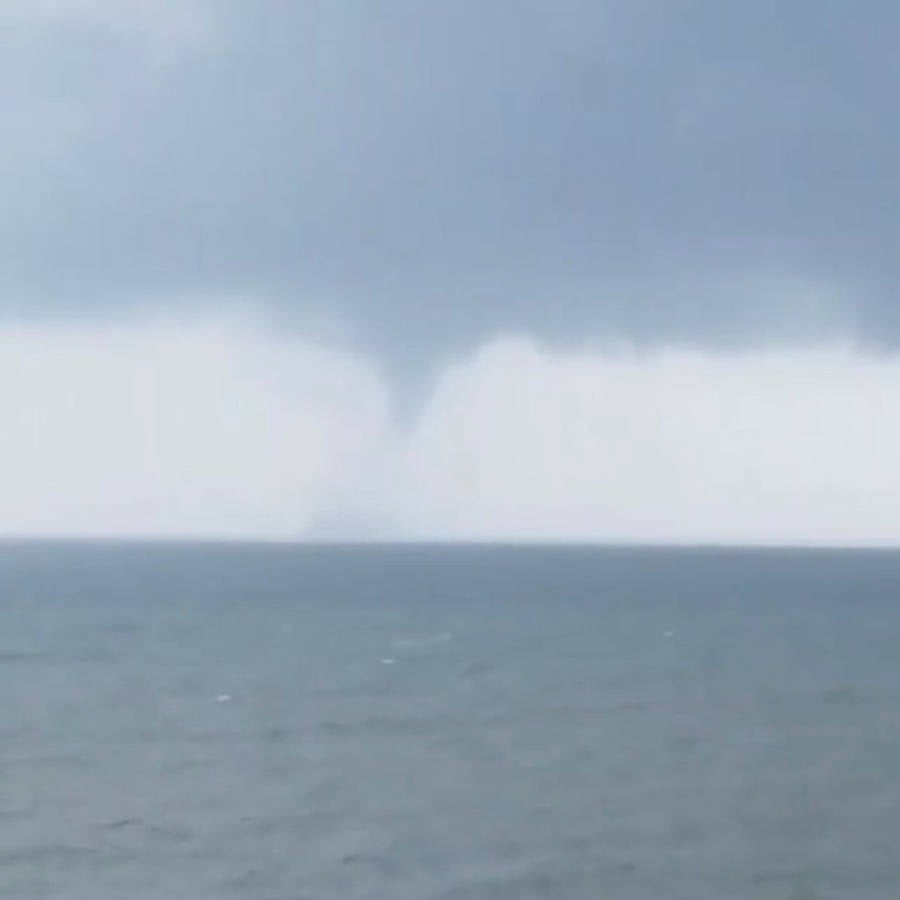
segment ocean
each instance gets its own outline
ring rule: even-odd
[[[900,892],[900,553],[868,551],[462,546],[331,546],[49,543],[0,544],[0,897],[79,900],[358,900],[729,900],[894,900]]]

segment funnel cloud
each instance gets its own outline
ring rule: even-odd
[[[900,9],[885,0],[739,4],[506,0],[324,2],[11,0],[0,3],[0,105],[5,123],[0,221],[0,534],[81,535],[896,543],[891,397],[896,395],[900,338],[895,90]]]

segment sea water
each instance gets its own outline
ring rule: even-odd
[[[0,897],[81,900],[240,898],[251,900],[528,900],[727,900],[869,900],[900,897],[900,555],[890,552],[544,547],[145,545],[8,543],[0,546]]]

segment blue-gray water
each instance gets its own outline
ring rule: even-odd
[[[3,898],[331,900],[528,900],[666,900],[896,898],[900,890],[900,553],[549,548],[141,546],[7,544],[0,546],[0,891]]]

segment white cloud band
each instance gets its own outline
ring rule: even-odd
[[[473,357],[445,370],[412,429],[402,432],[389,422],[387,391],[377,371],[357,356],[296,338],[280,338],[233,321],[141,323],[100,328],[2,327],[0,331],[0,534],[298,538],[304,536],[475,539],[875,543],[900,542],[900,430],[892,411],[900,390],[900,360],[865,356],[839,346],[730,354],[671,349],[647,355],[624,352],[551,353],[526,340],[494,340]]]

